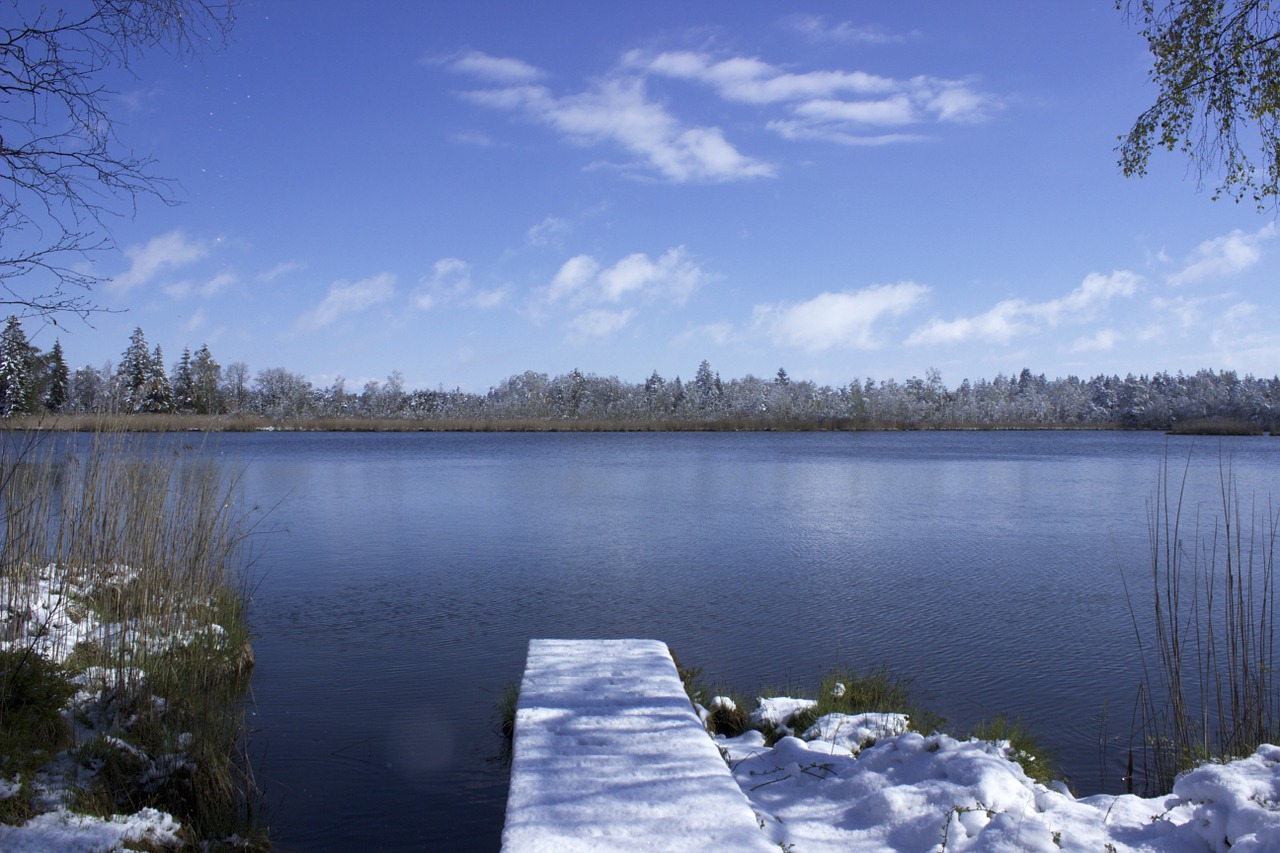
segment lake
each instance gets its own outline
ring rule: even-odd
[[[685,665],[702,667],[705,680],[749,693],[760,686],[812,685],[836,663],[863,669],[884,665],[913,681],[920,704],[945,716],[953,733],[1001,712],[1020,717],[1055,748],[1077,792],[1119,791],[1139,670],[1123,576],[1142,584],[1149,573],[1148,512],[1166,453],[1179,481],[1192,446],[1187,517],[1220,514],[1219,463],[1228,456],[1244,496],[1280,495],[1280,439],[1188,439],[1145,432],[908,432],[904,433],[404,434],[226,434],[217,438],[218,451],[244,468],[244,499],[264,512],[251,617],[257,634],[255,749],[277,850],[498,850],[508,781],[493,708],[505,685],[520,678],[528,639],[535,637],[645,637],[666,641]]]

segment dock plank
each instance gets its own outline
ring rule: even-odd
[[[666,644],[653,640],[537,640],[531,640],[516,715],[511,778],[503,837],[503,853],[528,853],[615,850],[773,851],[749,804],[691,706]]]

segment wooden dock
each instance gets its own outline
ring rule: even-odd
[[[516,715],[510,786],[503,837],[503,853],[570,853],[574,851],[778,851],[768,841],[750,805],[690,704],[666,644],[652,640],[536,640],[531,640]]]

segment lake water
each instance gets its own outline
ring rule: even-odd
[[[810,684],[836,663],[862,668],[884,665],[914,681],[920,704],[944,715],[957,733],[1000,711],[1019,716],[1057,750],[1077,791],[1122,790],[1123,750],[1100,751],[1101,740],[1127,740],[1137,676],[1133,629],[1120,578],[1138,583],[1149,569],[1148,510],[1166,452],[1180,476],[1192,440],[1147,433],[1026,432],[916,433],[400,434],[227,434],[217,441],[220,452],[244,467],[245,499],[269,512],[257,542],[255,740],[277,850],[492,850],[499,848],[507,781],[493,707],[505,685],[520,678],[528,639],[535,637],[641,637],[661,639],[711,681],[749,692],[761,685]],[[1188,503],[1208,519],[1219,510],[1219,454],[1228,454],[1244,495],[1280,494],[1280,439],[1195,439]]]

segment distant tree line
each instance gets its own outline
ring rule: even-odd
[[[1048,378],[1024,368],[1019,374],[964,382],[949,390],[936,368],[904,381],[857,379],[836,387],[791,378],[783,368],[768,380],[750,375],[725,381],[704,359],[690,381],[664,378],[656,371],[639,384],[575,370],[553,377],[532,370],[509,377],[482,394],[453,390],[407,390],[400,371],[351,391],[343,378],[319,389],[301,375],[280,367],[251,372],[243,361],[221,366],[205,344],[193,353],[188,348],[167,368],[160,346],[150,347],[141,328],[136,328],[118,362],[68,371],[59,341],[45,354],[28,341],[17,318],[9,317],[0,336],[0,415],[7,417],[39,413],[129,415],[147,413],[254,416],[279,421],[384,419],[455,422],[460,426],[529,422],[626,428],[834,428],[951,428],[1045,426],[1091,428],[1168,429],[1199,421],[1229,421],[1274,430],[1280,422],[1280,380],[1206,369],[1194,373]]]

